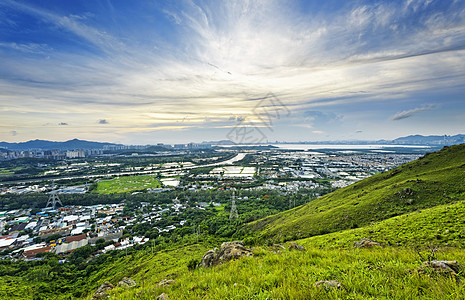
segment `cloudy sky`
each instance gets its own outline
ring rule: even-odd
[[[0,5],[0,140],[9,142],[42,139],[62,141],[74,138],[130,144],[144,144],[235,139],[242,133],[259,132],[261,140],[300,141],[369,139],[389,139],[412,134],[465,134],[465,0],[332,1],[309,0],[297,1],[122,1],[1,0]]]

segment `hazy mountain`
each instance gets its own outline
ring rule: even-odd
[[[401,137],[396,139],[391,142],[397,144],[410,144],[433,145],[453,145],[458,144],[465,143],[465,135],[461,134],[452,136],[444,135],[439,136],[439,135],[424,136],[422,135],[412,135],[405,137]]]
[[[412,135],[391,140],[363,141],[364,140],[350,141],[325,141],[305,142],[311,144],[382,144],[399,144],[422,145],[452,145],[465,143],[465,134],[459,134],[454,136],[446,135],[433,135],[429,136],[417,135]],[[55,149],[62,150],[85,149],[101,149],[105,146],[116,145],[122,145],[111,143],[86,141],[84,140],[75,139],[63,142],[56,142],[36,139],[31,141],[15,143],[0,142],[0,148],[5,148],[9,150],[28,150],[35,149],[50,150]],[[228,140],[223,140],[221,141],[215,141],[207,142],[216,145],[234,145],[234,143]],[[158,147],[157,151],[166,151],[166,148]]]
[[[9,150],[30,150],[35,149],[50,150],[54,149],[61,150],[86,149],[101,149],[105,146],[114,145],[118,145],[113,143],[105,143],[88,141],[76,139],[71,140],[63,142],[48,141],[44,140],[40,140],[36,139],[31,141],[15,143],[0,142],[0,146]]]

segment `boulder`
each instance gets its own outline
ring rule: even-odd
[[[214,250],[210,250],[206,252],[198,266],[199,267],[208,267],[213,266],[216,260],[216,253],[218,250],[216,247]]]
[[[109,282],[107,281],[99,287],[93,296],[93,299],[101,299],[111,297],[106,292],[114,288],[114,286]]]
[[[277,248],[279,248],[285,250],[286,249],[283,245],[279,244],[273,244],[272,247]]]
[[[156,286],[159,287],[167,287],[175,283],[175,281],[170,279],[163,279],[163,280],[159,282]]]
[[[163,293],[159,295],[159,297],[158,295],[156,299],[159,300],[167,300],[169,299],[167,294]]]
[[[343,285],[339,282],[335,280],[330,280],[328,281],[322,280],[317,282],[313,285],[319,288],[324,288],[325,290],[334,289],[345,289]]]
[[[367,238],[361,238],[359,242],[355,241],[353,245],[355,249],[356,248],[372,248],[378,246],[382,246],[377,242]]]
[[[232,242],[227,242],[223,243],[219,249],[215,248],[214,250],[210,250],[205,254],[200,263],[198,267],[210,267],[229,260],[240,258],[246,256],[252,256],[253,254],[252,249],[245,248],[242,241],[234,241]]]
[[[304,251],[306,250],[304,246],[291,242],[290,244],[289,242],[289,250],[293,250]]]
[[[419,271],[423,272],[427,270],[432,270],[438,273],[443,274],[456,276],[457,275],[461,272],[465,271],[465,268],[460,264],[456,261],[440,261],[434,260],[436,261],[427,261],[422,264],[422,266],[420,266]]]
[[[133,287],[137,285],[135,281],[130,278],[125,277],[119,282],[118,282],[117,286],[122,287]]]

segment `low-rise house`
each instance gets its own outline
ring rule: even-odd
[[[74,250],[87,245],[89,242],[89,238],[88,240],[84,233],[83,235],[76,236],[70,237],[69,238],[79,237],[79,239],[70,239],[66,238],[67,242],[60,244],[55,246],[53,252],[56,254],[65,254],[74,251]],[[81,237],[84,236],[84,238]]]
[[[2,251],[10,247],[16,242],[17,238],[10,234],[10,235],[1,236],[0,239],[0,251]]]
[[[10,232],[11,233],[23,231],[26,228],[27,224],[28,223],[21,223],[16,225],[15,225],[11,227]]]
[[[68,226],[60,228],[55,228],[42,230],[42,227],[41,230],[39,231],[39,235],[41,238],[45,238],[54,234],[59,234],[63,236],[65,235],[69,235],[71,231],[73,228],[73,226]]]
[[[35,258],[38,253],[49,252],[50,252],[51,248],[50,246],[46,246],[43,242],[42,244],[36,244],[32,246],[25,248],[23,253],[22,254],[24,258],[28,259]]]

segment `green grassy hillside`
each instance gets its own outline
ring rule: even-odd
[[[417,211],[371,224],[362,228],[352,229],[319,236],[315,236],[301,241],[306,246],[323,248],[327,249],[332,248],[342,248],[349,249],[353,247],[353,242],[367,237],[384,245],[399,246],[413,248],[448,247],[465,248],[465,201],[461,201],[453,204],[442,205],[427,209]]]
[[[384,173],[373,176],[320,198],[300,207],[248,224],[243,230],[251,236],[249,240],[261,243],[265,241],[278,242],[297,239],[330,233],[347,229],[362,227],[378,221],[438,205],[457,202],[465,199],[465,145],[456,145],[458,146],[447,147],[440,151],[426,155],[418,160],[409,163]]]
[[[171,299],[443,299],[463,299],[465,292],[465,284],[450,276],[442,276],[431,273],[416,272],[422,262],[421,257],[413,250],[397,248],[342,250],[323,250],[309,247],[306,251],[279,250],[265,247],[256,247],[254,251],[254,256],[228,262],[212,268],[202,268],[189,271],[183,261],[177,262],[173,259],[177,265],[172,271],[167,272],[161,262],[150,267],[146,264],[133,278],[139,286],[132,288],[118,287],[109,292],[112,299],[154,299],[163,292]],[[465,261],[465,252],[456,250],[445,250],[435,253],[437,259]],[[341,290],[324,290],[313,285],[320,280],[337,280],[345,287]],[[157,283],[164,279],[170,279],[176,281],[172,285],[165,287],[157,287]]]

